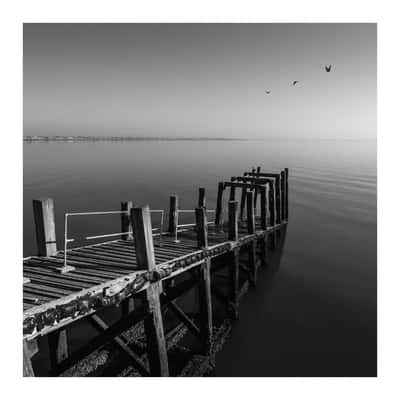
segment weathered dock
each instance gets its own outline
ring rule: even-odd
[[[198,340],[201,354],[209,354],[213,332],[213,296],[218,296],[232,320],[238,317],[239,299],[241,276],[256,286],[258,266],[257,255],[264,259],[273,246],[268,240],[288,223],[288,169],[275,173],[265,173],[259,168],[219,183],[215,210],[207,210],[205,189],[200,188],[197,206],[192,210],[179,210],[179,198],[175,195],[170,197],[168,229],[163,231],[164,210],[152,210],[147,206],[134,208],[132,200],[121,203],[121,210],[115,211],[65,214],[64,249],[57,249],[55,229],[54,206],[52,199],[39,199],[33,201],[38,253],[23,260],[23,376],[35,376],[32,359],[39,350],[38,341],[40,337],[47,336],[51,365],[51,375],[58,375],[100,347],[111,342],[130,359],[132,365],[142,376],[170,376],[170,371],[166,340],[164,308],[169,308]],[[74,248],[69,245],[74,240],[68,237],[68,216],[113,213],[121,217],[121,232],[84,238],[90,240],[119,236],[111,240]],[[100,334],[77,351],[71,352],[68,346],[68,325],[86,318]],[[123,331],[143,320],[146,343],[147,362],[143,361],[120,335]],[[223,256],[231,261],[223,263],[229,274],[229,286],[227,294],[212,290],[213,273],[219,268],[216,261]],[[175,301],[193,287],[197,287],[198,316],[193,319]],[[99,316],[99,312],[110,306],[122,306],[122,317],[110,326]],[[184,212],[192,214],[195,222],[191,224],[179,224],[179,215]],[[160,226],[153,228],[151,217],[156,212],[161,218]],[[240,254],[247,253],[247,264],[241,265]],[[140,299],[140,307],[135,303],[135,299]],[[229,197],[223,194],[229,189]],[[208,219],[214,214],[214,221]]]

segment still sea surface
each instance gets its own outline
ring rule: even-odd
[[[168,210],[169,194],[179,194],[180,208],[193,209],[196,204],[198,187],[206,187],[207,208],[215,209],[217,183],[257,166],[268,172],[289,167],[289,222],[279,269],[271,279],[261,273],[256,291],[251,289],[241,302],[238,321],[234,323],[230,336],[217,356],[215,374],[219,376],[375,376],[377,369],[377,201],[376,140],[272,140],[268,141],[177,141],[24,143],[24,203],[23,250],[24,256],[35,254],[35,238],[31,199],[42,197],[53,197],[55,205],[58,248],[63,246],[64,212],[119,210],[121,200],[133,200],[135,205],[149,204],[151,208]],[[70,221],[69,232],[71,237],[120,232],[119,216],[76,217]]]

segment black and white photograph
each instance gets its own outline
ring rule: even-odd
[[[46,23],[30,22],[23,25],[23,376],[45,377],[377,377],[377,23]]]

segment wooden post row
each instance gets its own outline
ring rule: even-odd
[[[162,283],[158,281],[150,284],[146,291],[146,299],[145,303],[148,313],[144,321],[144,325],[147,341],[147,348],[150,371],[151,376],[169,376],[168,361],[161,309],[160,300],[160,295],[162,291]],[[133,225],[137,262],[139,267],[151,271],[156,269],[152,231],[151,218],[149,206],[145,206],[141,208],[133,208],[131,212],[131,217]]]

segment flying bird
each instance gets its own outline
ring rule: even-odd
[[[299,81],[296,80],[292,82],[294,83],[292,84],[293,86],[296,85]]]
[[[326,72],[330,72],[331,70],[332,65],[328,65],[330,66],[325,66],[325,68]]]

